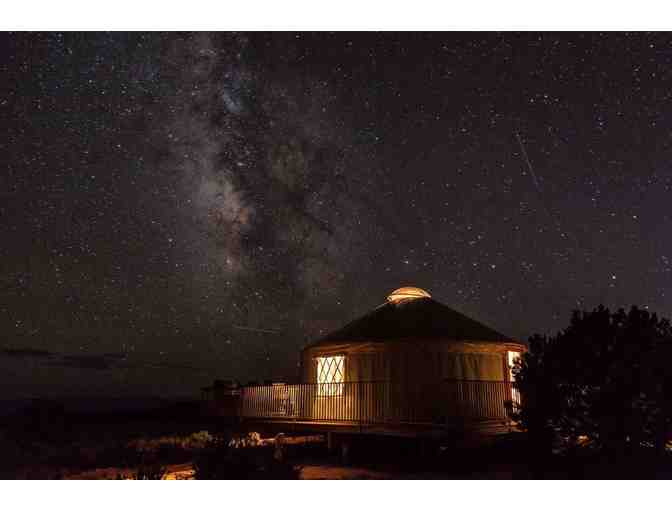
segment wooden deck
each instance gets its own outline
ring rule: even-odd
[[[280,432],[291,433],[321,433],[360,434],[416,438],[440,439],[448,437],[475,438],[483,436],[492,436],[516,432],[515,425],[511,422],[489,421],[456,424],[453,426],[441,426],[416,423],[402,424],[397,423],[368,425],[351,422],[299,421],[292,421],[261,419],[246,419],[239,422],[237,428],[248,431],[261,431],[272,435]]]
[[[368,434],[416,437],[443,437],[451,435],[495,435],[514,431],[515,427],[507,413],[507,407],[520,398],[510,382],[453,380],[420,385],[410,388],[388,381],[288,385],[280,384],[216,390],[205,396],[213,415],[230,419],[243,429],[294,432],[337,432],[351,434]]]

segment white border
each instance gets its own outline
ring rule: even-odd
[[[155,508],[160,509],[206,509],[215,508],[291,510],[305,509],[316,510],[371,509],[375,508],[413,510],[436,508],[465,508],[481,510],[512,506],[521,510],[566,510],[570,508],[607,508],[611,509],[658,508],[667,500],[669,482],[597,481],[516,481],[509,480],[471,481],[440,480],[436,481],[319,481],[214,481],[178,482],[152,481],[138,482],[128,481],[0,482],[6,508],[38,509],[88,509],[107,510]]]
[[[337,1],[271,0],[246,2],[225,0],[191,0],[187,2],[170,0],[119,0],[104,2],[76,0],[27,0],[18,2],[4,2],[0,19],[0,29],[8,30],[405,30],[664,30],[672,28],[672,22],[670,2],[643,0],[637,2],[618,0],[568,0],[548,2],[527,0],[478,0],[474,1],[436,0],[341,0]]]

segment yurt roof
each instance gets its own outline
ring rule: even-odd
[[[487,326],[456,311],[445,305],[434,300],[426,291],[413,287],[403,287],[390,294],[386,303],[378,307],[362,317],[331,333],[308,346],[308,348],[353,342],[363,342],[414,339],[421,340],[426,339],[472,341],[506,343],[515,341]]]

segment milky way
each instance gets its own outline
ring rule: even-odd
[[[1,117],[6,135],[0,142],[9,162],[0,180],[1,279],[0,326],[3,338],[0,382],[8,395],[190,393],[215,378],[258,379],[293,375],[302,345],[381,303],[388,293],[403,284],[426,288],[437,299],[514,337],[563,328],[573,308],[639,305],[670,316],[670,132],[672,40],[667,34],[366,33],[3,34]]]

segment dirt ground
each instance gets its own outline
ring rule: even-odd
[[[300,480],[374,480],[397,479],[450,479],[455,477],[447,473],[442,473],[434,471],[421,471],[402,473],[394,470],[376,469],[367,467],[349,466],[322,463],[304,464],[300,470]],[[106,480],[133,479],[134,470],[109,467],[64,476],[64,479],[81,480],[88,480],[101,479]],[[195,475],[192,463],[184,463],[166,466],[167,471],[162,480],[193,480]],[[484,478],[506,479],[512,479],[512,473],[503,470],[494,476],[492,472]]]
[[[301,468],[300,480],[368,480],[398,478],[393,473],[365,468],[327,465],[306,465]],[[103,468],[65,476],[64,479],[79,480],[102,480],[130,479],[134,471],[130,469],[108,468]],[[167,466],[167,472],[163,480],[194,480],[194,469],[190,463]]]

